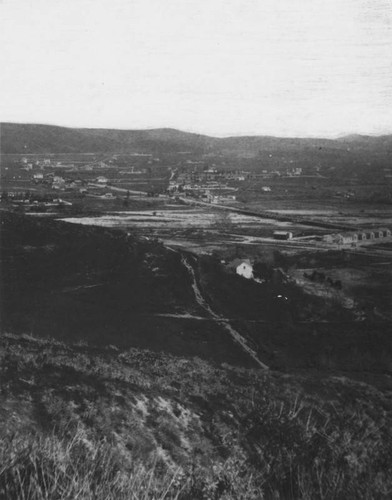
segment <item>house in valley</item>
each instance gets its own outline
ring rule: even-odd
[[[235,259],[227,265],[227,268],[232,271],[233,271],[240,276],[241,276],[247,279],[252,279],[253,277],[253,266],[250,260],[248,259],[242,259],[236,258],[238,259]]]
[[[106,184],[108,183],[108,179],[106,177],[102,176],[98,176],[96,179],[96,182],[100,184]]]
[[[380,230],[382,233],[383,237],[391,237],[391,230],[387,228],[381,228]]]
[[[289,240],[293,238],[293,233],[288,231],[274,231],[273,236],[274,239],[283,240]]]
[[[364,232],[359,232],[358,235],[358,241],[365,241],[366,239],[366,233]]]
[[[367,240],[373,240],[375,237],[374,232],[372,231],[365,231],[366,239]]]

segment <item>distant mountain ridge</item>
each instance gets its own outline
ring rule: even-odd
[[[244,153],[257,154],[264,151],[284,153],[288,152],[297,153],[311,152],[314,156],[356,150],[378,156],[392,156],[392,135],[376,136],[367,136],[353,135],[336,139],[310,138],[285,138],[266,136],[245,136],[221,138],[186,132],[170,128],[139,130],[72,128],[48,125],[33,124],[1,123],[0,128],[0,150],[2,154],[25,154],[78,153],[122,152],[127,153],[135,152],[166,153],[185,152],[200,153],[217,152],[239,154]]]
[[[183,132],[171,129],[133,130],[105,129],[70,128],[50,125],[2,123],[0,131],[0,150],[2,154],[45,153],[89,153],[112,152],[154,152],[152,153],[189,150],[194,151],[200,151],[208,150],[214,139],[205,136]]]

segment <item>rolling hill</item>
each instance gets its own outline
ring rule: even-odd
[[[135,130],[69,128],[49,125],[1,123],[1,154],[48,153],[136,152],[166,153],[188,151],[196,153],[218,152],[230,154],[248,153],[257,155],[263,152],[273,152],[311,155],[315,158],[341,154],[354,158],[356,153],[367,156],[390,159],[392,154],[392,135],[374,137],[366,136],[349,136],[338,139],[284,138],[264,136],[249,136],[218,138],[167,128],[161,129]]]
[[[85,153],[108,152],[151,152],[155,153],[175,151],[203,151],[208,149],[215,140],[204,136],[183,132],[171,129],[139,130],[91,129],[77,129],[47,125],[1,123],[1,153],[11,154],[36,153]]]

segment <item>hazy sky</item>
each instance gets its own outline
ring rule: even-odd
[[[214,135],[261,134],[296,136],[333,136],[346,133],[392,133],[392,0],[0,0],[0,120],[77,126],[131,128],[172,127]]]

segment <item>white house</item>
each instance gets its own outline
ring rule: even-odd
[[[365,232],[366,236],[366,239],[369,240],[373,240],[375,237],[374,232],[372,231],[367,231]]]
[[[247,279],[252,279],[253,277],[253,268],[252,264],[249,259],[238,259],[238,258],[229,263],[227,267],[232,270],[233,270],[239,275]]]
[[[366,233],[364,232],[359,232],[358,235],[358,241],[362,241],[366,240]]]
[[[65,181],[62,177],[58,176],[54,176],[53,179],[52,188],[55,189],[64,189],[65,187]]]
[[[103,176],[99,176],[96,180],[97,183],[102,184],[107,184],[108,180],[107,178]]]
[[[354,235],[349,233],[341,233],[336,235],[335,242],[338,244],[350,244],[357,241],[358,239],[357,235],[356,234],[354,239]]]

